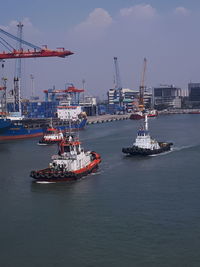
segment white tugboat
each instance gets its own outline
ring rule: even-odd
[[[64,137],[64,136],[61,130],[55,129],[57,128],[50,127],[50,129],[49,127],[45,133],[44,133],[42,138],[41,139],[40,141],[39,139],[38,145],[46,145],[58,143],[62,141]]]
[[[145,155],[143,156],[157,154],[170,150],[173,143],[161,142],[159,142],[151,138],[148,129],[148,118],[147,114],[145,114],[144,127],[138,131],[137,137],[132,147],[124,148],[123,147],[122,152],[131,156],[136,155]]]
[[[40,170],[31,171],[30,176],[39,181],[52,182],[67,181],[76,180],[93,172],[97,169],[101,159],[100,155],[95,152],[91,151],[86,151],[81,147],[81,143],[78,138],[71,134],[63,139],[59,144],[58,155],[52,155],[52,162],[50,163],[48,168]]]
[[[64,136],[61,130],[53,127],[52,117],[51,120],[49,128],[47,128],[47,129],[44,133],[41,139],[39,140],[38,145],[48,145],[58,143],[62,141],[64,137]]]

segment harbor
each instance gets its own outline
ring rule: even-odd
[[[116,121],[125,120],[129,119],[130,115],[131,114],[115,115],[105,114],[107,115],[93,116],[88,117],[87,124],[91,124],[102,123]]]
[[[1,167],[0,192],[0,200],[2,204],[0,217],[1,223],[1,261],[5,267],[12,266],[46,266],[50,267],[67,265],[72,266],[149,266],[198,266],[198,254],[200,227],[198,214],[200,198],[199,160],[200,146],[199,136],[200,128],[200,116],[186,115],[160,116],[150,121],[149,128],[152,136],[158,140],[173,141],[174,145],[172,152],[146,158],[137,157],[129,158],[125,157],[121,151],[123,146],[129,146],[136,136],[141,121],[120,120],[112,123],[94,124],[79,132],[80,138],[83,142],[85,147],[99,152],[102,158],[102,162],[97,173],[74,183],[60,183],[38,184],[31,181],[29,176],[30,170],[45,168],[51,159],[51,155],[57,153],[57,145],[49,146],[37,146],[38,138],[34,138],[1,143],[0,156]],[[12,169],[7,162],[12,163]]]
[[[177,267],[199,267],[200,225],[199,207],[200,201],[199,157],[200,153],[200,92],[198,51],[199,37],[196,33],[200,10],[200,4],[180,4],[178,0],[158,4],[158,0],[147,4],[133,1],[124,5],[124,0],[114,1],[90,1],[78,4],[73,1],[63,1],[59,4],[44,0],[39,2],[12,4],[12,11],[8,2],[3,3],[2,9],[13,12],[2,12],[0,31],[0,196],[1,207],[0,218],[1,223],[0,266],[5,267]]]

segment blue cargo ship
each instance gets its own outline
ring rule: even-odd
[[[30,119],[24,118],[26,119],[21,119],[17,118],[13,120],[7,119],[2,119],[4,118],[0,119],[0,141],[8,140],[21,139],[29,138],[33,137],[42,136],[44,132],[49,126],[49,120],[47,119]],[[53,120],[53,124],[55,128],[59,129],[62,131],[66,131],[70,128],[73,130],[79,130],[84,128],[86,124],[87,120],[86,116],[81,118],[73,121],[69,123],[69,120],[62,120],[58,118],[54,118]]]
[[[11,125],[11,121],[8,119],[4,118],[0,118],[0,131],[3,130],[5,130],[7,128]]]

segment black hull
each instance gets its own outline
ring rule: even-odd
[[[31,172],[30,176],[39,182],[59,182],[74,181],[78,180],[87,175],[94,172],[98,169],[98,165],[95,165],[94,168],[92,168],[81,173],[65,172],[57,172],[51,173],[47,171],[49,171],[47,168],[46,172],[42,173],[41,173],[34,171]]]
[[[49,141],[41,140],[37,143],[40,145],[47,145],[56,144],[57,142],[57,144],[62,140],[57,141],[59,140],[55,141]]]
[[[135,146],[126,148],[122,148],[122,152],[129,155],[129,156],[133,156],[138,155],[145,156],[159,154],[165,152],[170,151],[171,147],[174,144],[170,143],[167,143],[159,142],[160,147],[161,148],[152,150],[150,149],[146,149],[140,148]]]
[[[47,168],[42,170],[35,171],[31,171],[30,176],[36,180],[36,181],[45,182],[56,182],[71,181],[75,181],[82,178],[82,177],[86,176],[91,173],[95,172],[98,168],[99,163],[100,165],[101,159],[100,155],[95,152],[91,152],[93,159],[90,163],[90,164],[79,170],[72,172],[60,170],[56,170],[51,168]]]

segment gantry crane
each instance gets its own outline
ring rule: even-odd
[[[21,58],[26,58],[47,57],[65,57],[74,54],[74,53],[70,51],[63,48],[57,48],[57,50],[51,50],[46,47],[48,46],[46,46],[42,48],[33,44],[22,39],[22,29],[23,25],[20,21],[18,25],[17,24],[18,30],[18,36],[13,35],[0,28],[0,34],[2,34],[18,42],[18,47],[17,49],[12,46],[6,39],[1,36],[0,37],[0,44],[4,46],[7,51],[4,51],[0,53],[0,61],[6,59],[14,59],[18,60],[16,73],[14,79],[14,88],[13,92],[14,98],[14,110],[17,112],[21,113],[20,95],[20,91],[21,69]],[[22,49],[22,44],[30,48],[26,50]]]
[[[140,111],[144,111],[145,107],[144,104],[144,92],[145,84],[144,86],[145,78],[147,64],[147,60],[148,59],[144,58],[143,65],[142,74],[140,86],[139,91],[139,106],[138,106]]]
[[[65,57],[74,54],[74,53],[70,51],[63,48],[57,48],[57,50],[51,50],[46,47],[42,48],[24,40],[18,37],[11,34],[0,28],[0,33],[1,33],[27,46],[32,48],[32,50],[28,49],[29,50],[23,50],[22,48],[18,50],[17,50],[4,39],[5,38],[0,37],[0,44],[1,44],[9,50],[9,52],[7,52],[3,51],[0,55],[0,59],[7,59],[26,58],[45,57]]]
[[[50,89],[42,91],[45,93],[45,101],[48,101],[49,97],[49,94],[51,94],[51,98],[53,102],[55,99],[55,95],[58,94],[66,94],[70,96],[71,104],[76,105],[78,105],[80,100],[80,93],[84,92],[84,89],[78,89],[72,84],[69,85],[67,89]]]
[[[0,86],[0,96],[1,94],[0,101],[1,107],[0,116],[5,116],[7,113],[7,106],[6,91],[6,83],[7,79],[6,78],[2,78],[3,84],[3,86]]]

